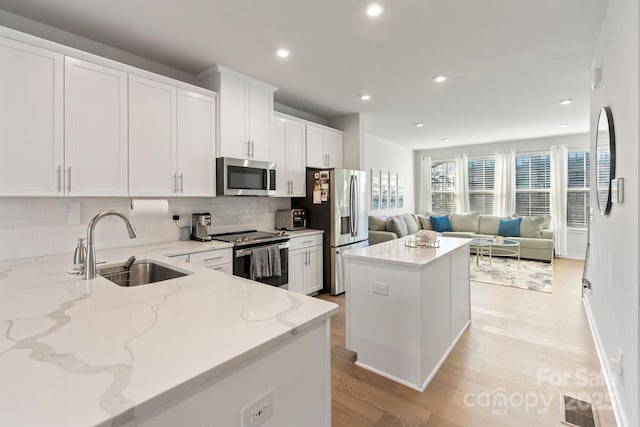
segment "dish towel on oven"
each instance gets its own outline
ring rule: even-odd
[[[263,278],[281,275],[281,262],[280,251],[277,246],[270,246],[272,247],[254,248],[251,253],[250,277],[251,281],[257,278]]]

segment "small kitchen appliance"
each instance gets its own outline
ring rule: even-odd
[[[212,232],[211,227],[212,221],[211,214],[207,212],[203,213],[193,213],[192,217],[191,238],[194,240],[203,241],[207,241],[211,240],[211,236]]]
[[[276,214],[276,229],[281,230],[289,230],[289,231],[306,229],[306,213],[305,209],[286,209],[282,210],[278,210]]]

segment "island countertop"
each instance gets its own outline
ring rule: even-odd
[[[409,247],[405,246],[405,238],[415,239],[415,235],[411,235],[400,238],[384,242],[371,246],[344,251],[343,255],[348,258],[368,260],[372,260],[411,267],[421,268],[426,264],[450,252],[470,243],[472,239],[447,237],[439,236],[439,247],[435,248],[421,247]]]
[[[110,263],[122,262],[133,254],[139,259],[155,260],[191,274],[181,278],[130,288],[120,287],[101,277],[88,281],[68,273],[72,254],[0,261],[0,374],[4,380],[0,390],[0,412],[3,422],[9,425],[53,425],[76,426],[121,424],[127,422],[131,417],[178,395],[195,383],[213,379],[249,358],[326,319],[338,311],[335,304],[177,261],[166,256],[205,250],[231,248],[227,243],[171,242],[167,243],[97,251],[98,260]]]

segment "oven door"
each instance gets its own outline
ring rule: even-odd
[[[277,246],[280,253],[280,257],[281,275],[261,278],[256,278],[255,281],[282,288],[288,289],[288,258],[289,242],[270,245],[261,245],[248,248],[242,248],[234,249],[233,274],[242,277],[249,279],[250,276],[252,249],[259,248],[263,248],[271,246]]]

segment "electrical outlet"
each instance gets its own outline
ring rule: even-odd
[[[274,415],[275,406],[274,405],[274,389],[270,389],[263,395],[242,409],[241,412],[242,427],[258,427],[262,425]]]
[[[622,376],[623,370],[623,353],[621,348],[618,348],[618,353],[617,358],[610,358],[609,363],[609,367],[611,372],[619,376]]]
[[[373,293],[385,296],[388,296],[389,292],[389,285],[377,283],[373,283]]]

